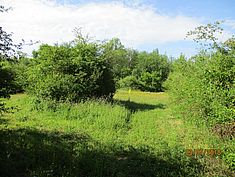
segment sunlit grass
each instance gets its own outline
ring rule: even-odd
[[[93,170],[89,176],[161,176],[165,174],[168,176],[200,176],[204,173],[210,176],[210,170],[205,173],[198,163],[203,165],[203,157],[197,162],[192,159],[194,158],[186,156],[185,149],[222,149],[223,145],[222,141],[202,125],[198,126],[181,118],[173,112],[169,97],[166,93],[150,93],[138,91],[131,91],[119,90],[114,97],[114,101],[112,103],[102,100],[92,100],[73,105],[62,103],[55,108],[51,109],[45,107],[42,109],[36,109],[33,101],[29,96],[22,94],[12,95],[11,99],[6,101],[8,107],[13,107],[13,112],[7,114],[2,117],[0,127],[1,131],[16,131],[19,137],[18,132],[29,130],[35,131],[43,135],[39,135],[43,140],[44,134],[72,135],[75,139],[62,139],[69,144],[73,142],[71,153],[75,153],[75,161],[81,157],[79,154],[85,154],[86,159],[84,163],[95,164],[82,172],[88,174],[88,170]],[[213,157],[216,168],[214,169],[217,175],[226,176],[226,166],[217,158]],[[76,140],[76,136],[84,136],[87,140],[86,145],[81,146],[80,140]],[[31,171],[31,175],[42,173],[40,176],[45,176],[48,172],[43,172],[37,168]],[[79,164],[71,164],[78,168],[82,168],[83,161],[79,161]],[[127,168],[123,172],[119,171],[126,165],[131,165],[131,169]],[[76,173],[70,169],[69,173],[73,176]],[[87,151],[95,154],[92,156],[86,154]],[[60,167],[59,161],[56,156],[56,164]],[[141,167],[138,165],[140,162],[145,164]],[[112,165],[105,164],[101,165],[100,163],[111,163]],[[104,169],[109,168],[109,173]],[[174,168],[176,164],[180,168]],[[103,157],[109,159],[104,161]],[[174,167],[172,171],[167,170]],[[43,157],[44,150],[41,151]],[[120,159],[125,159],[121,163]],[[63,140],[58,139],[59,142]],[[50,142],[53,140],[46,140]],[[57,148],[57,141],[55,144]],[[53,169],[56,167],[49,167]]]

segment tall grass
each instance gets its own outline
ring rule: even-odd
[[[106,177],[104,176],[117,177],[184,176],[231,176],[231,172],[222,160],[220,156],[204,156],[200,157],[194,156],[190,157],[186,155],[186,149],[209,148],[219,149],[224,146],[222,141],[202,126],[197,127],[193,124],[182,119],[172,111],[172,105],[169,104],[169,96],[165,93],[147,93],[136,91],[129,92],[120,90],[115,96],[113,102],[108,102],[104,100],[92,100],[86,101],[73,105],[64,103],[56,104],[49,102],[45,102],[35,105],[34,99],[24,94],[13,95],[11,99],[7,101],[7,107],[14,107],[11,114],[9,113],[0,118],[1,122],[0,127],[0,145],[1,149],[0,156],[1,160],[0,165],[1,176],[73,176]]]

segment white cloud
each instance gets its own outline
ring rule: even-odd
[[[234,30],[235,28],[235,20],[227,20],[226,19],[225,24],[233,28]]]
[[[232,28],[232,30],[235,30],[235,20],[226,20],[225,23],[225,25],[230,26],[228,27]]]
[[[39,40],[45,43],[65,42],[72,40],[74,36],[72,32],[75,27],[82,27],[82,31],[97,39],[109,39],[113,37],[119,37],[124,44],[128,46],[138,48],[138,46],[150,43],[153,44],[159,44],[167,42],[172,42],[179,41],[184,39],[187,31],[191,30],[200,25],[200,21],[194,18],[183,16],[178,16],[172,17],[162,14],[157,13],[152,7],[137,5],[132,6],[119,3],[90,3],[78,5],[63,5],[59,4],[54,0],[1,0],[1,4],[13,7],[13,11],[0,14],[1,25],[9,32],[14,32],[14,40],[18,41],[22,39],[29,40],[31,39],[35,41]],[[32,50],[28,48],[27,51]]]

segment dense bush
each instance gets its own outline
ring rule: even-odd
[[[17,80],[28,92],[40,99],[47,99],[59,101],[69,101],[76,102],[84,98],[99,97],[112,97],[115,91],[115,84],[121,88],[125,87],[147,91],[162,91],[163,89],[162,84],[168,76],[170,65],[167,57],[158,53],[158,51],[154,51],[150,53],[144,52],[137,53],[136,51],[124,48],[118,39],[113,39],[105,43],[89,42],[85,40],[80,36],[76,42],[60,45],[51,46],[49,45],[42,45],[39,50],[33,52],[33,59],[21,59],[15,69],[18,73]]]
[[[157,50],[155,50],[149,53],[147,52],[138,52],[136,53],[136,57],[132,63],[131,67],[129,67],[130,70],[129,75],[123,75],[119,81],[118,82],[118,87],[123,88],[127,88],[138,89],[144,91],[148,91],[155,92],[162,91],[164,90],[163,85],[163,83],[167,78],[169,74],[170,70],[170,62],[167,56],[159,54]]]
[[[13,67],[11,67],[15,74],[15,83],[17,87],[17,90],[14,92],[23,92],[24,90],[28,85],[27,76],[28,78],[27,71],[34,63],[33,63],[31,58],[26,58],[28,57],[24,56],[22,57],[16,62],[11,65]]]
[[[202,117],[208,122],[212,123],[212,124],[216,123],[229,122],[235,119],[235,113],[234,109],[235,103],[235,89],[234,85],[235,75],[235,62],[234,55],[230,53],[222,53],[218,51],[209,55],[202,53],[188,60],[187,60],[182,56],[177,60],[173,63],[174,72],[170,74],[170,76],[166,84],[175,99],[176,103],[180,106],[182,111],[189,117],[193,116]]]
[[[167,78],[170,71],[170,63],[167,56],[159,54],[157,50],[153,51],[149,53],[145,52],[139,52],[136,66],[133,70],[132,75],[136,77],[137,81],[138,81],[136,87],[141,90],[144,91],[153,91],[151,92],[158,91],[163,91],[163,83]]]
[[[22,89],[20,84],[17,80],[17,73],[15,69],[16,63],[17,62],[11,61],[5,61],[0,63],[1,67],[0,72],[1,77],[0,80],[1,85],[0,92],[0,97],[9,97],[10,94],[14,94],[20,92]]]
[[[143,91],[163,91],[162,83],[167,79],[170,69],[170,64],[167,56],[159,54],[158,49],[151,52],[138,52],[132,49],[128,49],[123,46],[119,39],[115,38],[103,44],[104,54],[111,66],[115,81],[117,87],[122,88],[126,88],[139,89]]]
[[[34,52],[34,59],[31,60],[31,66],[27,73],[28,77],[27,82],[27,91],[37,97],[37,98],[54,100],[59,101],[69,101],[76,102],[84,98],[93,97],[105,97],[111,98],[115,91],[115,87],[110,67],[106,59],[103,55],[102,51],[99,45],[95,43],[90,43],[81,40],[73,44],[68,44],[51,46],[47,45],[42,45],[38,51]]]
[[[124,88],[135,89],[139,89],[139,84],[137,78],[135,76],[129,75],[131,76],[127,76],[124,78],[119,80],[118,85],[120,88]]]
[[[187,34],[195,36],[194,40],[202,45],[204,48],[199,54],[187,60],[182,55],[178,60],[174,61],[173,68],[174,72],[172,72],[166,84],[170,90],[177,104],[186,115],[191,116],[203,117],[206,121],[206,122],[211,124],[231,122],[235,120],[235,39],[231,38],[223,43],[217,41],[216,34],[221,32],[220,22],[216,22],[213,24],[209,24],[205,26],[200,26]],[[204,47],[209,45],[209,49]]]
[[[1,75],[0,80],[0,115],[4,110],[5,112],[5,107],[3,102],[2,102],[1,98],[9,98],[10,96],[9,92],[10,92],[12,80],[12,74],[10,70],[9,69],[4,67],[2,61],[0,64],[0,77]]]
[[[235,121],[235,40],[232,38],[223,43],[218,43],[213,35],[219,27],[216,26],[220,23],[216,23],[212,25],[208,24],[207,26],[198,27],[192,34],[196,34],[196,41],[199,42],[203,40],[208,43],[208,39],[212,41],[209,46],[211,48],[205,48],[197,55],[187,60],[183,55],[173,62],[173,70],[165,84],[171,94],[176,106],[180,111],[184,117],[191,120],[202,121],[213,127],[213,131],[219,134],[222,138],[232,142],[234,138],[234,128],[226,129],[233,126]],[[223,149],[224,153],[223,157],[233,170],[234,168],[234,150],[226,146]]]

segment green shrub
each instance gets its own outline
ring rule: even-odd
[[[188,60],[184,59],[182,56],[177,60],[173,63],[174,72],[171,73],[169,78],[166,84],[175,100],[176,104],[180,106],[182,112],[183,112],[189,117],[193,116],[196,117],[202,117],[208,122],[212,124],[217,123],[229,122],[235,120],[235,110],[234,112],[235,104],[234,100],[235,96],[235,89],[234,85],[235,75],[235,63],[234,56],[230,53],[224,53],[217,51],[208,56],[206,53],[202,53]]]
[[[132,75],[136,77],[138,81],[138,89],[145,91],[159,92],[164,90],[163,85],[163,83],[167,78],[169,74],[170,70],[170,62],[168,61],[168,57],[164,55],[160,55],[157,50],[155,50],[149,53],[145,52],[141,52],[138,54],[138,58],[137,63],[135,69],[133,69]]]
[[[234,133],[233,129],[227,129],[226,125],[233,125],[235,121],[235,39],[232,38],[223,43],[218,43],[214,33],[222,30],[217,26],[220,23],[216,22],[216,23],[198,27],[196,30],[189,33],[190,34],[196,35],[195,41],[198,42],[204,41],[211,48],[207,48],[188,60],[183,56],[173,62],[173,70],[165,84],[171,94],[176,106],[185,118],[201,122],[201,120],[212,126],[214,131],[219,127],[223,127],[216,131],[224,140],[225,145],[223,151],[223,158],[234,171],[235,158],[234,153],[234,148],[231,148],[234,137],[232,136]]]
[[[9,97],[10,94],[12,94],[20,92],[22,89],[20,84],[17,80],[16,74],[17,75],[15,68],[17,61],[1,61],[0,64],[0,86],[1,84],[0,91],[0,97]]]
[[[18,92],[22,92],[27,88],[28,84],[27,77],[28,77],[27,72],[29,68],[33,65],[32,59],[31,58],[23,57],[21,58],[17,61],[17,62],[12,65],[12,67],[15,73],[15,82],[18,87],[17,93]]]
[[[132,76],[128,76],[124,78],[119,80],[118,84],[120,88],[126,88],[133,89],[137,89],[139,88],[139,84],[137,79],[136,77],[131,75]]]
[[[27,80],[28,84],[27,91],[33,95],[40,99],[46,99],[58,101],[65,101],[76,102],[82,99],[88,98],[99,97],[111,98],[115,91],[115,87],[110,67],[106,59],[102,56],[102,51],[97,43],[90,43],[82,41],[78,41],[75,45],[71,44],[57,45],[56,46],[42,45],[38,51],[34,52],[35,59],[31,61],[33,64],[27,72]]]
[[[225,160],[229,165],[232,170],[235,170],[235,153],[228,153],[227,155],[226,153]]]

